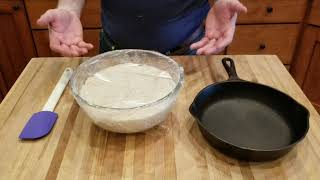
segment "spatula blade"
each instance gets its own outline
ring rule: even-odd
[[[50,132],[54,125],[58,117],[58,114],[54,112],[48,111],[42,111],[32,115],[32,116],[28,121],[21,133],[19,137],[22,140],[28,140],[37,139],[46,136]]]

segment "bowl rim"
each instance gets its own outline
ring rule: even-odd
[[[174,60],[173,59],[158,52],[150,50],[132,49],[122,49],[120,50],[115,50],[106,52],[92,57],[88,59],[83,62],[77,67],[72,75],[70,82],[71,90],[76,100],[79,100],[85,104],[95,108],[101,109],[120,110],[130,110],[144,108],[152,106],[161,102],[167,99],[178,92],[182,86],[184,79],[184,71],[183,67]],[[122,53],[128,53],[133,51],[136,52],[141,52],[150,53],[164,58],[176,65],[179,71],[179,77],[178,81],[173,89],[167,94],[163,97],[155,101],[145,104],[133,107],[124,108],[110,107],[98,105],[91,103],[84,99],[79,94],[75,92],[75,76],[78,74],[80,66],[84,66],[90,64],[99,60],[102,60],[102,57],[115,54]]]

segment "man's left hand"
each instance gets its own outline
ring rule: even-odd
[[[205,26],[205,36],[199,41],[193,44],[189,47],[192,49],[197,49],[197,55],[207,55],[216,54],[224,50],[226,46],[227,46],[232,42],[235,30],[237,15],[239,13],[246,13],[247,9],[244,5],[237,0],[218,0],[213,6],[210,10],[207,16]]]

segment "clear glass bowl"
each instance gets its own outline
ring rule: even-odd
[[[83,109],[96,125],[100,126],[100,127],[110,131],[122,133],[131,133],[143,131],[157,125],[166,119],[174,103],[181,88],[184,78],[184,72],[182,67],[172,59],[159,53],[152,51],[127,49],[129,50],[119,50],[107,52],[91,58],[82,63],[75,71],[71,79],[71,87],[73,95],[79,105]],[[81,88],[89,77],[94,75],[97,72],[108,67],[124,63],[131,63],[149,65],[168,72],[175,83],[175,88],[165,96],[151,103],[128,108],[119,108],[105,107],[90,103],[79,94]],[[108,89],[104,90],[107,94]]]

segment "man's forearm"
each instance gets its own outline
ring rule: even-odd
[[[63,9],[69,10],[75,12],[78,16],[79,17],[80,17],[83,6],[84,6],[85,0],[59,0],[58,4],[58,8]]]

